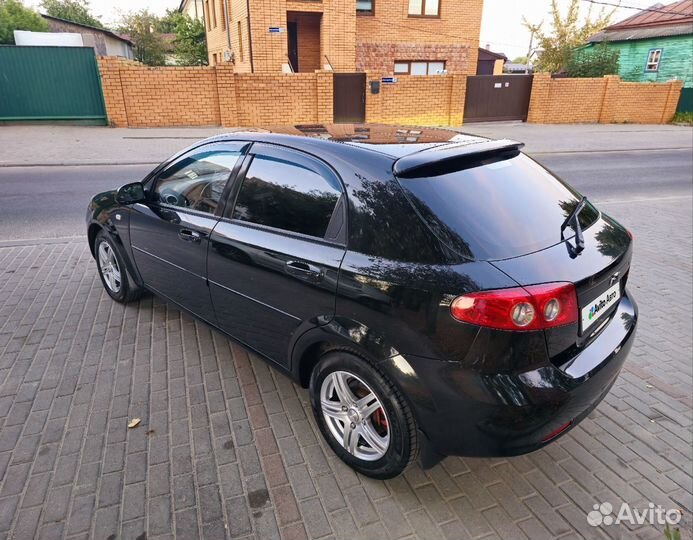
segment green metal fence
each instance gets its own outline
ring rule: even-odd
[[[693,88],[683,88],[681,92],[680,99],[677,108],[677,112],[693,112]]]
[[[107,121],[99,73],[93,49],[86,47],[42,47],[0,46],[0,121],[72,121],[104,125]]]

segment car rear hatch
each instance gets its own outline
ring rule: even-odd
[[[558,282],[572,282],[576,289],[578,304],[577,322],[544,330],[551,361],[560,367],[595,338],[611,317],[624,293],[632,253],[629,233],[614,220],[602,214],[587,201],[581,206],[582,196],[547,170],[520,152],[520,145],[511,141],[495,141],[456,148],[450,145],[416,153],[396,161],[393,170],[415,209],[439,239],[468,259],[488,261],[522,286]]]

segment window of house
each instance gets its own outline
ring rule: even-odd
[[[657,72],[659,68],[660,61],[661,59],[662,49],[651,49],[648,53],[647,63],[645,71],[650,72]]]
[[[357,14],[362,15],[374,15],[374,0],[356,0],[356,8]]]
[[[237,21],[237,29],[239,44],[239,52],[240,60],[243,61],[244,59],[243,36],[242,33],[242,26],[241,21]]]
[[[243,154],[243,144],[234,144],[224,148],[219,148],[203,150],[184,157],[164,171],[157,179],[152,194],[153,202],[214,214],[221,199],[224,189],[234,167]]]
[[[412,17],[439,17],[440,4],[440,0],[409,0],[408,14]]]
[[[211,4],[212,20],[212,25],[215,29],[217,26],[217,22],[216,9],[215,0],[212,0]]]
[[[222,26],[222,30],[226,31],[226,13],[224,7],[224,0],[219,0],[219,6],[221,18]]]
[[[407,75],[436,75],[444,73],[445,69],[445,61],[405,61],[397,60],[394,64],[394,74]]]
[[[313,164],[313,160],[298,155],[287,157],[288,152],[273,153],[267,155],[259,154],[255,155],[241,186],[232,215],[233,219],[254,223],[286,231],[322,238],[324,237],[336,206],[341,195],[341,187],[337,179],[325,170],[324,173],[317,172],[322,168]]]
[[[211,20],[210,13],[209,0],[206,0],[204,6],[204,14],[206,22],[206,26],[208,31],[211,30]]]

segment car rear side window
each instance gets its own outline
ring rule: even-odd
[[[579,202],[581,196],[527,156],[521,154],[515,157],[468,169],[428,178],[398,179],[418,212],[441,241],[465,256],[480,260],[489,260],[511,258],[543,249],[561,242],[561,225]],[[585,229],[597,220],[599,213],[589,202],[579,214],[580,227]],[[573,236],[572,227],[565,230],[565,238]]]
[[[267,226],[286,231],[323,238],[329,226],[333,213],[342,194],[341,186],[337,178],[332,175],[327,168],[302,155],[282,151],[278,152],[259,153],[254,156],[238,193],[232,217],[238,220]]]
[[[224,189],[234,167],[243,155],[243,144],[228,143],[204,149],[196,150],[180,159],[161,173],[157,179],[153,190],[150,196],[154,202],[214,214],[221,200]]]

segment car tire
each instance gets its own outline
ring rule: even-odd
[[[348,465],[360,473],[376,479],[387,479],[401,474],[418,454],[418,443],[416,422],[407,403],[398,389],[386,376],[365,360],[347,351],[334,351],[325,354],[314,368],[310,379],[310,398],[315,418],[324,438],[336,454]]]
[[[113,300],[122,303],[128,303],[138,299],[142,294],[142,289],[138,287],[132,282],[126,269],[125,263],[109,234],[102,229],[96,236],[94,242],[94,254],[96,261],[98,272],[105,290]]]

